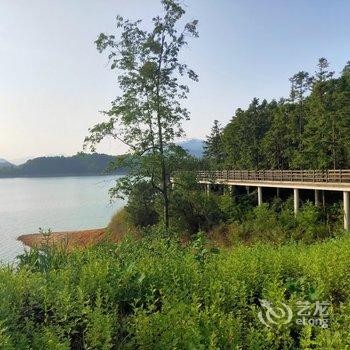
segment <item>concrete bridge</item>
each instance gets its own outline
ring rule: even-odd
[[[232,186],[238,186],[253,187],[257,188],[258,196],[258,205],[263,204],[263,193],[262,189],[265,187],[272,188],[282,188],[293,189],[294,197],[294,213],[297,214],[299,210],[299,191],[305,189],[315,191],[315,205],[321,205],[321,196],[324,195],[324,191],[338,191],[343,192],[344,224],[344,229],[349,231],[350,221],[350,170],[263,170],[255,171],[233,170],[223,170],[221,171],[202,171],[198,172],[197,177],[198,182],[206,186],[207,193],[209,193],[212,184],[229,186],[232,191]]]

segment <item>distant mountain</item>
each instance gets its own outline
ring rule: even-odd
[[[106,174],[106,170],[112,162],[116,161],[117,156],[102,154],[79,154],[72,156],[61,156],[39,157],[28,160],[24,163],[19,165],[14,165],[3,159],[0,159],[0,177],[39,177],[62,176],[70,176],[99,175]],[[203,140],[194,139],[184,141],[177,143],[186,150],[193,156],[199,158],[203,157]],[[115,174],[126,174],[128,169],[119,169],[113,172]]]
[[[33,177],[48,176],[91,175],[101,175],[105,173],[110,163],[116,160],[116,156],[101,154],[79,154],[69,157],[60,156],[50,157],[40,157],[29,160],[23,164],[16,166],[0,167],[0,177]],[[123,174],[126,173],[125,169],[119,169],[113,173]]]
[[[1,158],[0,159],[0,168],[6,168],[11,167],[14,165],[12,164],[6,160]]]
[[[203,157],[203,153],[204,141],[199,139],[188,139],[190,140],[182,141],[177,144],[186,150],[193,156],[198,158],[202,158]]]

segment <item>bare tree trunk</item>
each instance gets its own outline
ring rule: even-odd
[[[164,204],[164,225],[167,230],[169,227],[169,200],[168,193],[167,174],[165,161],[164,156],[164,149],[162,127],[161,119],[160,102],[160,83],[162,62],[165,37],[163,35],[162,42],[161,51],[158,64],[157,91],[156,89],[157,101],[157,122],[158,128],[159,148],[161,159],[161,169],[162,175],[161,173],[162,183],[162,192]]]
[[[164,222],[165,228],[169,228],[169,202],[168,193],[167,174],[166,167],[164,157],[164,149],[163,145],[161,121],[160,117],[158,115],[158,125],[159,145],[161,157],[161,161],[162,181],[162,185],[164,205]]]
[[[336,152],[335,141],[336,143],[335,138],[335,131],[334,120],[332,120],[332,146],[333,150],[332,148],[333,164],[333,168],[335,171],[336,167]]]

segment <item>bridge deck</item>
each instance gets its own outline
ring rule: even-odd
[[[288,188],[311,189],[341,191],[350,191],[350,170],[280,170],[282,171],[276,170],[245,171],[241,170],[224,170],[222,171],[202,171],[198,172],[197,177],[199,183],[208,184],[221,184],[230,185],[251,186]]]

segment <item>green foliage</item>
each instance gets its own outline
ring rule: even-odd
[[[196,234],[199,230],[207,231],[219,223],[223,217],[219,205],[217,196],[207,196],[204,190],[199,187],[201,186],[197,183],[195,175],[191,173],[181,173],[176,177],[174,187],[171,194],[171,204],[170,211],[172,220],[171,223],[179,232],[186,232],[190,234]]]
[[[171,193],[171,205],[170,210],[172,226],[179,232],[184,233],[195,234],[200,231],[208,232],[216,226],[222,223],[226,224],[234,222],[239,223],[243,222],[249,212],[255,205],[253,195],[234,195],[227,193],[220,195],[211,192],[208,196],[202,185],[198,184],[194,173],[188,172],[180,172],[175,178],[174,187]]]
[[[214,120],[214,124],[209,135],[204,143],[204,158],[207,164],[208,164],[217,170],[218,165],[223,163],[225,158],[225,154],[222,139],[222,128],[218,120]]]
[[[96,298],[96,304],[94,308],[88,307],[86,309],[86,320],[87,322],[85,336],[86,345],[86,349],[96,349],[107,350],[112,348],[113,344],[112,340],[113,336],[117,330],[117,325],[116,314],[110,312],[103,304],[108,304],[103,299],[99,293]],[[116,309],[112,311],[118,311]]]
[[[341,218],[334,215],[333,219],[329,218],[325,220],[320,209],[310,202],[304,204],[296,217],[294,216],[292,198],[283,203],[277,199],[270,204],[264,204],[246,213],[245,218],[241,223],[234,222],[233,224],[226,225],[226,229],[230,232],[233,242],[267,242],[279,244],[285,243],[291,240],[296,241],[300,241],[310,244],[323,239],[334,236],[341,232],[340,227]],[[331,207],[327,212],[340,213],[339,208],[335,209]]]
[[[275,197],[269,204],[265,203],[260,206],[256,207],[256,193],[245,194],[231,193],[227,191],[223,194],[216,194],[213,188],[209,195],[197,182],[194,173],[183,173],[176,175],[174,187],[171,193],[172,204],[171,209],[171,223],[174,229],[182,234],[188,234],[193,235],[200,231],[212,234],[214,239],[229,237],[235,242],[255,242],[259,241],[279,243],[287,242],[292,239],[309,243],[336,235],[341,230],[342,222],[342,209],[337,205],[332,205],[322,209],[317,207],[312,203],[308,201],[303,204],[297,217],[295,217],[293,207],[293,197],[285,200]]]
[[[303,206],[302,210],[298,214],[296,219],[297,225],[297,237],[299,238],[303,237],[311,241],[315,240],[317,238],[322,238],[329,235],[328,227],[320,221],[320,212],[318,208],[310,202],[306,202]]]
[[[265,99],[261,103],[255,97],[246,110],[238,109],[230,122],[224,129],[221,135],[216,135],[216,139],[221,139],[223,143],[222,149],[227,157],[216,166],[220,167],[246,169],[337,169],[350,167],[350,135],[348,131],[350,124],[350,83],[349,66],[347,65],[340,76],[335,77],[333,72],[328,71],[328,61],[324,58],[320,58],[314,77],[303,71],[299,72],[290,79],[291,85],[290,97],[277,102],[273,100],[268,103]]]
[[[136,240],[126,238],[118,245],[104,243],[68,253],[57,250],[47,251],[48,261],[31,264],[38,253],[34,250],[28,253],[34,259],[22,259],[17,268],[3,266],[0,270],[0,337],[2,349],[128,349],[141,348],[164,349],[214,349],[221,348],[263,349],[346,348],[350,346],[348,331],[350,324],[350,283],[348,276],[350,265],[350,237],[344,236],[311,245],[291,243],[276,247],[266,244],[259,243],[250,247],[240,245],[231,250],[224,249],[216,250],[210,249],[204,234],[198,234],[192,243],[186,246],[168,238],[152,237]],[[285,303],[297,312],[297,301],[329,301],[329,327],[325,329],[317,326],[298,325],[294,322],[276,327],[268,328],[259,321],[258,314],[261,309],[259,299]],[[266,225],[275,223],[275,218],[268,210],[266,206],[262,206],[253,214],[262,226],[261,217],[268,217]],[[313,222],[315,214],[308,206],[301,221]]]
[[[218,204],[221,211],[222,215],[223,222],[227,223],[231,223],[233,222],[238,223],[242,223],[246,218],[248,214],[254,207],[253,198],[249,195],[239,195],[241,196],[236,195],[232,196],[231,194],[226,194],[217,197]]]
[[[185,82],[185,78],[196,81],[198,77],[187,65],[181,62],[180,57],[181,51],[188,43],[188,38],[198,36],[197,28],[198,20],[193,20],[183,25],[182,21],[185,11],[178,0],[162,0],[163,11],[161,15],[153,17],[151,26],[143,26],[142,20],[132,21],[117,15],[116,22],[117,35],[113,34],[109,35],[101,33],[95,43],[98,51],[106,53],[112,70],[116,70],[117,80],[121,93],[112,103],[111,109],[103,113],[109,119],[92,127],[89,135],[85,140],[85,147],[89,145],[92,150],[106,137],[111,136],[127,145],[130,150],[131,154],[124,158],[130,171],[126,179],[119,180],[113,191],[113,195],[124,195],[131,190],[132,186],[141,181],[148,181],[158,193],[163,203],[163,223],[167,229],[169,225],[169,190],[170,184],[169,177],[172,172],[172,160],[182,151],[174,145],[175,138],[185,135],[181,123],[189,118],[189,111],[179,102],[188,97],[189,89]]]
[[[155,206],[156,192],[154,188],[149,182],[145,181],[141,181],[134,185],[131,191],[129,196],[127,205],[125,209],[128,215],[128,218],[134,226],[139,227],[145,227],[155,225],[158,221],[158,213]]]

